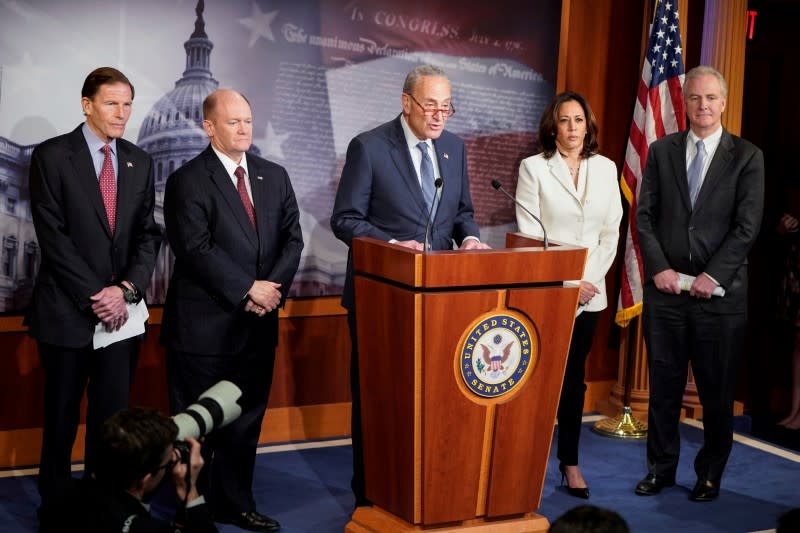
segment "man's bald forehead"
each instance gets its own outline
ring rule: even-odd
[[[203,116],[204,120],[209,120],[211,116],[212,116],[222,100],[233,98],[240,98],[250,106],[249,100],[242,94],[232,89],[219,89],[208,95],[203,102]]]

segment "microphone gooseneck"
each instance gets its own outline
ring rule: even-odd
[[[547,250],[549,243],[545,227],[541,220],[537,217],[528,209],[514,197],[503,188],[501,183],[498,180],[494,179],[490,182],[493,188],[503,193],[528,214],[539,224],[543,232],[543,248]]]
[[[441,177],[434,180],[435,189],[430,209],[428,214],[425,234],[424,249],[425,252],[429,251],[431,246],[430,241],[430,233],[432,228],[433,216],[434,210],[437,204],[438,197],[440,188],[442,187],[443,181]]]

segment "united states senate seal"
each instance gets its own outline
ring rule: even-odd
[[[476,395],[485,398],[497,398],[505,396],[519,389],[533,370],[538,356],[539,345],[537,332],[527,318],[518,313],[505,309],[501,312],[497,312],[482,316],[471,324],[464,334],[458,355],[458,364],[459,372],[467,389]]]

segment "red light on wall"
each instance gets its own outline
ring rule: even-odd
[[[747,10],[746,14],[747,36],[748,40],[752,40],[753,38],[755,22],[755,19],[757,15],[757,11],[753,10]]]

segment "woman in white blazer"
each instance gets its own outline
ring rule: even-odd
[[[578,93],[565,92],[556,96],[543,113],[539,129],[539,139],[543,152],[522,160],[516,192],[517,200],[543,221],[550,239],[588,248],[588,256],[580,286],[579,307],[575,322],[558,409],[558,455],[563,484],[566,477],[568,494],[582,498],[589,498],[589,490],[578,465],[578,448],[585,391],[584,374],[585,362],[590,350],[599,312],[607,307],[608,301],[605,284],[605,277],[616,255],[622,210],[616,165],[610,160],[598,154],[596,120],[585,98]],[[517,206],[516,217],[520,232],[542,238],[541,227],[522,209]]]

